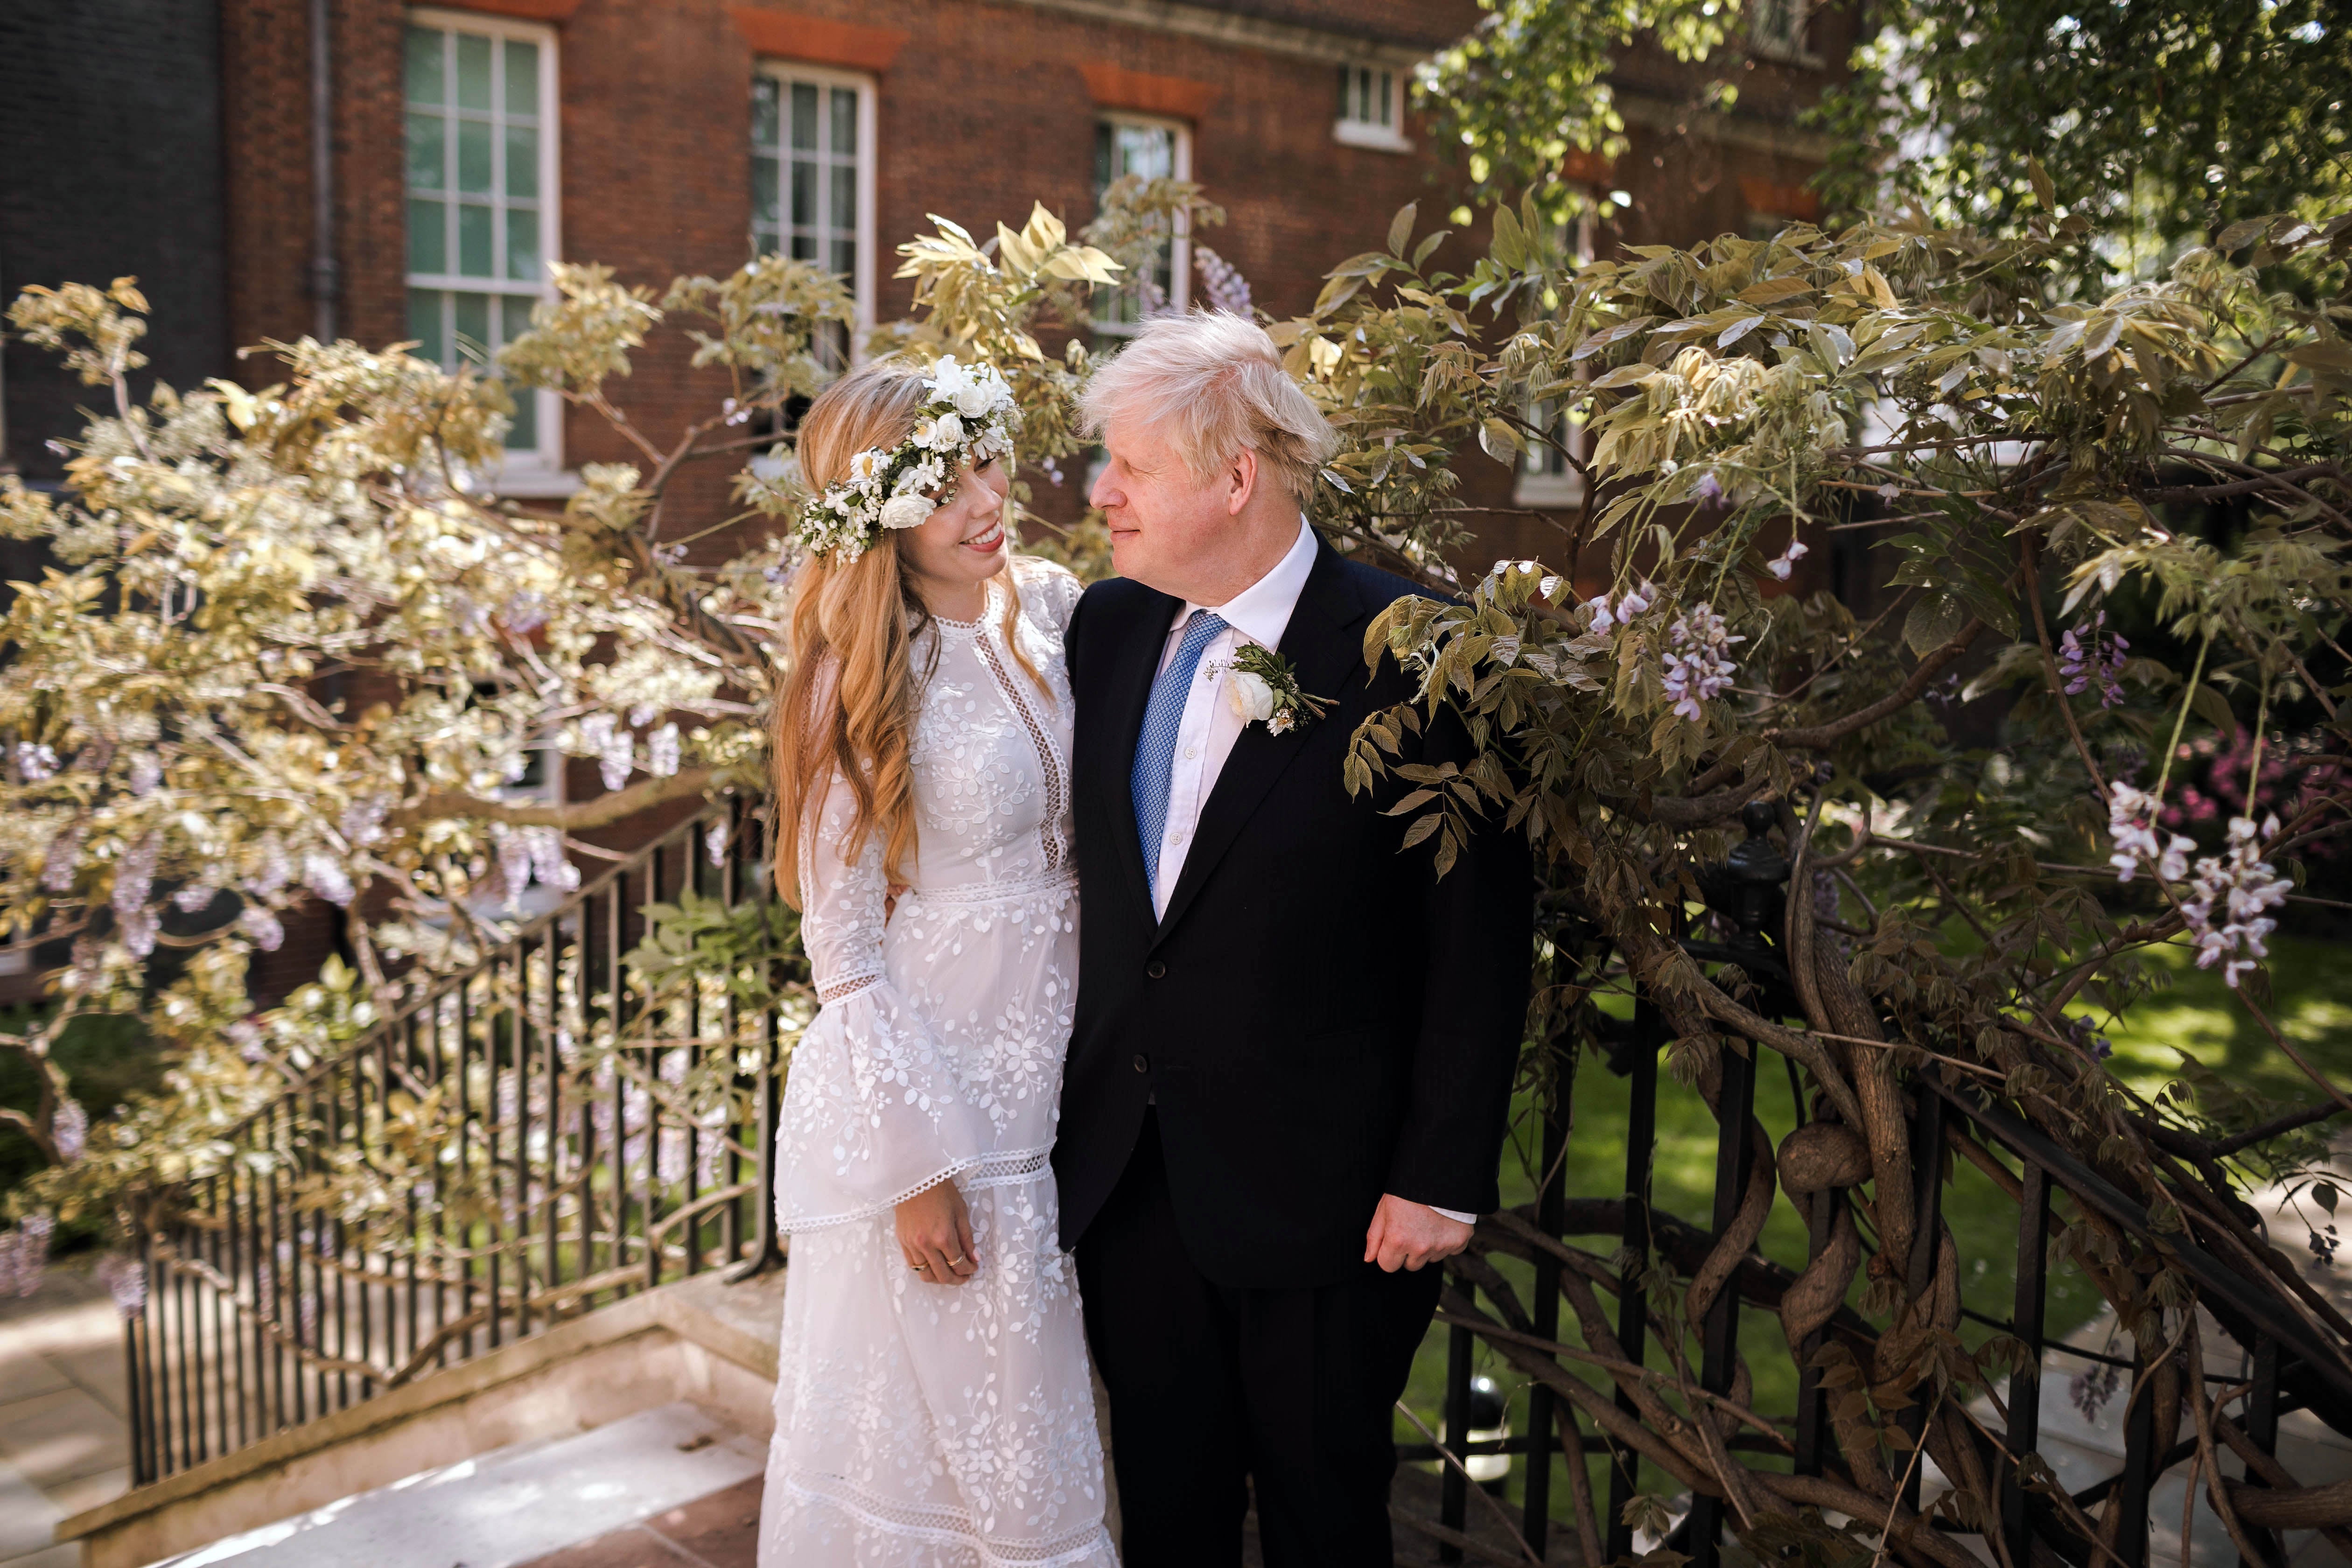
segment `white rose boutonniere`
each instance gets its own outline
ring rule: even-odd
[[[1277,652],[1254,643],[1243,643],[1226,668],[1226,694],[1229,704],[1244,723],[1263,722],[1273,736],[1301,728],[1325,712],[1328,701],[1304,694],[1289,664]]]

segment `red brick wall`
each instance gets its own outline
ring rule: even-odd
[[[897,247],[941,214],[983,235],[1041,201],[1078,225],[1092,216],[1095,104],[1088,85],[1158,78],[1168,102],[1192,102],[1193,172],[1231,220],[1199,236],[1246,275],[1260,306],[1280,316],[1309,308],[1328,266],[1382,241],[1392,212],[1419,199],[1425,230],[1442,223],[1457,190],[1421,125],[1405,126],[1418,150],[1402,156],[1335,142],[1336,63],[983,0],[476,0],[477,8],[553,21],[560,42],[562,256],[613,265],[623,280],[660,290],[677,273],[725,274],[745,258],[749,224],[749,116],[753,53],[730,4],[772,14],[761,36],[817,36],[877,49],[877,320],[905,314],[909,286],[890,279]],[[222,0],[232,337],[242,344],[310,330],[308,37],[304,0]],[[397,0],[333,0],[341,331],[374,344],[404,336],[401,6]],[[1753,191],[1802,187],[1811,164],[1708,135],[1695,94],[1706,75],[1637,48],[1618,72],[1624,89],[1689,110],[1664,128],[1636,125],[1629,154],[1594,177],[1633,197],[1600,235],[1603,253],[1623,243],[1688,243],[1748,226]],[[1480,15],[1474,0],[1234,0],[1224,8],[1257,18],[1424,48],[1458,34]],[[642,428],[665,447],[726,394],[724,375],[688,369],[687,347],[665,333],[613,391]],[[1468,564],[1523,554],[1559,560],[1565,542],[1557,525],[1512,513],[1512,474],[1474,451],[1462,457],[1463,502],[1485,508]],[[1768,129],[1819,92],[1822,73],[1759,61],[1740,69],[1738,115]],[[726,464],[692,468],[672,495],[673,538],[725,515]],[[593,417],[572,412],[565,427],[567,462],[643,459]],[[1815,53],[1842,59],[1854,26],[1843,9],[1815,21]],[[1436,264],[1466,270],[1483,234],[1454,239]],[[1049,516],[1075,513],[1076,485],[1037,498]],[[720,536],[697,546],[702,558],[723,558],[733,542]],[[1605,567],[1605,552],[1587,551],[1583,576]]]

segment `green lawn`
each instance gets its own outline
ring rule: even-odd
[[[2151,1094],[2181,1071],[2176,1047],[2242,1087],[2289,1102],[2315,1102],[2321,1095],[2231,997],[2215,973],[2195,969],[2189,951],[2173,947],[2156,955],[2173,984],[2146,998],[2108,1030],[2114,1071],[2141,1094]],[[2337,1081],[2352,1079],[2352,949],[2336,942],[2280,938],[2273,944],[2272,1017],[2305,1055]],[[1969,1309],[2005,1321],[2013,1308],[2017,1236],[2015,1205],[1977,1168],[1960,1162],[1943,1201],[1963,1259],[1963,1297]],[[1711,1220],[1717,1131],[1702,1100],[1661,1071],[1654,1197],[1659,1206],[1703,1227]],[[1628,1084],[1597,1061],[1585,1062],[1574,1086],[1573,1123],[1564,1176],[1571,1195],[1614,1195],[1623,1190]],[[1796,1368],[1770,1313],[1744,1313],[1741,1340],[1756,1383],[1751,1407],[1766,1413],[1790,1412],[1796,1402]],[[1417,1359],[1406,1402],[1435,1430],[1441,1426],[1446,1332],[1433,1325]],[[2053,1271],[2045,1308],[2051,1334],[2069,1334],[2097,1315],[2103,1304],[2095,1289],[2062,1269]],[[1790,1091],[1780,1058],[1766,1051],[1757,1097],[1758,1115],[1776,1142],[1795,1125]],[[1759,1244],[1768,1257],[1800,1268],[1806,1258],[1805,1227],[1786,1198],[1777,1202]],[[1525,1382],[1500,1357],[1481,1347],[1479,1369],[1511,1391],[1512,1430],[1526,1430]],[[1532,1200],[1533,1175],[1507,1155],[1503,1199],[1510,1205]],[[1554,1517],[1569,1518],[1568,1489],[1555,1461]],[[1533,1269],[1506,1264],[1505,1270],[1528,1300]],[[1607,1256],[1614,1240],[1588,1236],[1576,1243]],[[1644,1486],[1657,1490],[1671,1484],[1654,1470],[1644,1470]],[[1992,1331],[1971,1322],[1963,1331],[1972,1343]],[[1606,1483],[1596,1460],[1591,1470],[1598,1498]],[[1508,1487],[1515,1505],[1522,1479],[1515,1474]],[[1528,1105],[1517,1107],[1523,1127],[1533,1121]],[[1653,1346],[1650,1365],[1667,1365]]]

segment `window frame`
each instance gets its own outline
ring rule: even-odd
[[[1338,65],[1342,76],[1340,111],[1332,124],[1333,140],[1347,146],[1406,154],[1413,151],[1413,143],[1402,133],[1405,110],[1405,74],[1393,66],[1344,60]],[[1358,118],[1349,111],[1365,76],[1388,79],[1391,118],[1388,123]]]
[[[1549,447],[1532,447],[1516,467],[1514,479],[1513,505],[1538,510],[1582,508],[1588,500],[1585,475],[1578,469],[1565,465],[1557,473],[1549,470]],[[1569,233],[1562,237],[1580,268],[1594,258],[1597,226],[1594,214],[1583,211],[1570,221]],[[1568,449],[1580,462],[1590,458],[1589,422],[1580,419],[1569,421]],[[1589,364],[1578,365],[1576,380],[1589,379]],[[1546,468],[1532,468],[1531,460],[1540,456],[1548,459]],[[1528,423],[1533,426],[1537,410],[1531,405],[1527,412]]]
[[[849,88],[857,94],[856,126],[858,151],[855,158],[856,211],[854,232],[857,260],[848,281],[854,300],[850,351],[852,363],[862,363],[866,356],[866,342],[875,324],[877,303],[877,172],[878,164],[878,92],[877,79],[865,73],[772,56],[758,56],[753,60],[754,90],[757,78],[765,77],[785,86],[800,80],[824,89]],[[780,169],[779,229],[789,255],[789,174]],[[760,255],[747,207],[747,255]],[[745,146],[748,159],[759,153],[748,132]],[[780,163],[789,163],[788,144],[783,147]],[[747,197],[753,192],[747,183]]]
[[[1807,68],[1819,68],[1823,62],[1811,46],[1811,28],[1816,8],[1811,0],[1786,0],[1791,19],[1787,37],[1767,33],[1763,26],[1766,11],[1760,7],[1751,12],[1748,32],[1751,51],[1760,58]]]
[[[420,6],[405,8],[403,26],[532,44],[538,48],[540,232],[541,276],[532,282],[499,277],[481,278],[448,273],[419,273],[407,269],[407,205],[411,197],[404,153],[403,169],[403,292],[468,293],[552,302],[558,296],[546,268],[562,258],[562,108],[558,30],[550,25],[483,13]],[[532,388],[537,441],[531,448],[509,449],[491,479],[499,492],[523,497],[565,495],[579,489],[578,478],[564,469],[563,401],[556,391]],[[401,100],[404,123],[409,103],[404,51]],[[453,187],[443,194],[453,205],[457,193]],[[494,211],[508,211],[503,195]]]
[[[1181,119],[1097,106],[1088,126],[1097,135],[1102,126],[1126,126],[1172,132],[1170,177],[1180,181],[1192,179],[1192,126]],[[1189,216],[1180,214],[1171,238],[1171,280],[1166,310],[1180,314],[1191,308],[1191,253]],[[1089,328],[1097,335],[1123,339],[1136,335],[1143,322],[1107,322],[1090,311]],[[1094,194],[1099,211],[1100,191]]]

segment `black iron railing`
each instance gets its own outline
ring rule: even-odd
[[[147,1299],[129,1321],[135,1478],[148,1482],[673,1278],[720,1266],[756,1270],[780,1258],[770,1199],[780,1034],[801,1020],[773,1008],[745,1017],[723,984],[662,995],[629,983],[624,957],[646,931],[646,908],[693,893],[724,913],[766,903],[758,826],[739,804],[719,803],[526,925],[472,971],[441,983],[229,1135],[232,1156],[145,1245]],[[1633,1445],[1643,1414],[1622,1381],[1596,1389],[1570,1369],[1596,1348],[1562,1343],[1562,1300],[1596,1322],[1597,1290],[1615,1296],[1613,1363],[1656,1365],[1651,1258],[1681,1287],[1729,1234],[1770,1149],[1751,1142],[1767,1047],[1720,1055],[1717,1189],[1708,1226],[1689,1224],[1652,1203],[1664,1024],[1644,998],[1611,1065],[1630,1079],[1626,1168],[1619,1196],[1571,1194],[1562,1173],[1570,1076],[1543,1116],[1536,1201],[1483,1223],[1473,1252],[1452,1267],[1441,1310],[1449,1342],[1442,1433],[1398,1447],[1402,1460],[1444,1459],[1438,1519],[1409,1521],[1450,1561],[1551,1562],[1553,1458],[1559,1456],[1605,1562],[1634,1549],[1626,1506],[1657,1473]],[[2149,1364],[2052,1341],[2043,1324],[2054,1193],[2182,1271],[2247,1360],[2244,1436],[2268,1454],[2284,1411],[2305,1407],[2339,1432],[2352,1432],[2352,1375],[2341,1349],[2175,1226],[2170,1228],[1975,1082],[1947,1082],[1933,1063],[1907,1078],[1916,1207],[1911,1295],[1933,1268],[1948,1151],[1982,1168],[2019,1205],[2015,1301],[2007,1321],[1977,1318],[2021,1342],[2003,1429],[1972,1438],[1971,1461],[2000,1498],[1988,1553],[2011,1568],[2147,1563],[2152,1486],[2196,1451],[2196,1438],[2161,1443]],[[1738,965],[1767,1014],[1797,1013],[1773,931],[1789,868],[1768,838],[1771,808],[1750,807],[1748,837],[1709,887],[1717,929],[1682,942],[1700,963]],[[2040,1383],[2053,1352],[2130,1372],[2122,1463],[2114,1475],[2068,1495],[2039,1459]],[[1840,1334],[1862,1344],[1877,1331],[1843,1307],[1803,1344],[1797,1408],[1726,1439],[1731,1450],[1779,1452],[1797,1477],[1836,1476],[1844,1466],[1815,1352]],[[1732,1394],[1743,1312],[1777,1312],[1799,1275],[1749,1249],[1696,1324],[1701,1397]],[[1474,1439],[1472,1377],[1481,1354],[1498,1356],[1528,1379],[1525,1430]],[[1666,1543],[1702,1568],[1720,1563],[1725,1500],[1689,1486],[1689,1508]],[[1498,1453],[1515,1458],[1522,1493],[1508,1532],[1492,1498],[1474,1519],[1464,1460]],[[1813,1258],[1828,1247],[1849,1191],[1832,1187],[1804,1200]],[[1488,1260],[1504,1255],[1531,1267],[1528,1300]],[[1586,1495],[1586,1454],[1606,1456],[1606,1488]],[[1570,1237],[1605,1237],[1628,1263],[1570,1245]],[[1807,1108],[1796,1065],[1783,1058],[1798,1122]],[[1906,1509],[1920,1500],[1916,1465],[1901,1489]],[[1908,1417],[1916,1447],[1925,1401]]]
[[[743,1017],[721,984],[655,992],[631,980],[625,957],[646,933],[647,906],[690,895],[734,911],[769,897],[759,823],[735,803],[701,812],[525,924],[471,970],[432,984],[352,1049],[311,1068],[275,1101],[226,1134],[226,1156],[142,1243],[146,1292],[127,1322],[135,1479],[142,1484],[335,1411],[670,1279],[717,1267],[758,1267],[779,1256],[768,1192],[780,1016]]]
[[[2262,1455],[2274,1454],[2281,1414],[2304,1407],[2338,1433],[2352,1434],[2352,1370],[2342,1346],[2280,1306],[2177,1226],[2162,1228],[2146,1208],[1975,1082],[1952,1083],[1934,1062],[1906,1079],[1916,1208],[1908,1295],[1921,1295],[1933,1273],[1948,1158],[1968,1157],[2007,1192],[2019,1207],[2014,1304],[2007,1321],[1967,1314],[2020,1342],[2020,1363],[2007,1384],[2005,1430],[1978,1433],[1971,1451],[1999,1495],[1996,1539],[1981,1542],[1990,1560],[2016,1568],[2090,1568],[2149,1563],[2149,1496],[2160,1478],[2199,1453],[2194,1435],[2160,1447],[2150,1357],[2118,1358],[2053,1340],[2044,1331],[2054,1194],[2059,1192],[2191,1279],[2200,1305],[2242,1350],[2246,1371],[2229,1379],[2194,1368],[2209,1384],[2248,1383],[2244,1433]],[[1523,1489],[1515,1541],[1474,1540],[1470,1481],[1459,1464],[1446,1464],[1435,1531],[1441,1562],[1549,1562],[1553,1456],[1607,1455],[1607,1493],[1592,1498],[1604,1562],[1627,1558],[1637,1543],[1625,1508],[1644,1488],[1644,1459],[1628,1444],[1584,1430],[1566,1388],[1558,1316],[1565,1276],[1615,1292],[1615,1358],[1639,1367],[1648,1354],[1652,1308],[1642,1260],[1655,1258],[1687,1280],[1732,1226],[1757,1171],[1755,1099],[1769,1047],[1721,1053],[1716,1192],[1710,1226],[1701,1230],[1652,1204],[1662,1018],[1643,999],[1617,1063],[1631,1079],[1623,1197],[1601,1201],[1564,1191],[1559,1148],[1570,1106],[1545,1108],[1540,1187],[1535,1203],[1484,1223],[1470,1256],[1453,1266],[1440,1316],[1449,1326],[1444,1447],[1458,1458],[1504,1452],[1519,1458]],[[1721,940],[1684,939],[1682,947],[1701,962],[1735,964],[1760,991],[1763,1013],[1796,1016],[1788,972],[1773,939],[1789,865],[1765,837],[1778,814],[1762,804],[1746,812],[1747,838],[1710,884],[1709,901],[1731,929]],[[2042,1457],[2039,1419],[2044,1363],[2053,1352],[2127,1372],[2123,1459],[2114,1474],[2068,1493]],[[1727,1447],[1783,1451],[1795,1476],[1821,1478],[1841,1460],[1815,1352],[1841,1329],[1874,1337],[1869,1323],[1843,1309],[1801,1346],[1798,1409],[1772,1417],[1784,1442],[1742,1432]],[[1777,1311],[1798,1276],[1751,1249],[1697,1324],[1702,1394],[1731,1394],[1743,1310]],[[1470,1388],[1482,1339],[1530,1382],[1526,1432],[1473,1442]],[[1706,1568],[1722,1562],[1727,1500],[1692,1488],[1685,1516],[1663,1544]],[[1849,1191],[1832,1187],[1809,1195],[1810,1257],[1820,1258]],[[1534,1265],[1530,1302],[1484,1259],[1500,1253]],[[1633,1263],[1622,1268],[1565,1244],[1568,1237],[1609,1237]],[[1919,1447],[1929,1403],[1922,1397],[1905,1414],[1909,1440]],[[1920,1507],[1921,1468],[1914,1465],[1899,1490],[1906,1512]],[[1796,1063],[1782,1058],[1799,1124],[1807,1111]],[[2272,1565],[2286,1562],[2277,1531],[2254,1531]],[[1963,1542],[1971,1533],[1960,1520],[1937,1516],[1927,1526]],[[1401,1459],[1438,1460],[1439,1444],[1401,1445]],[[1634,1422],[1641,1413],[1621,1384],[1609,1403]]]

